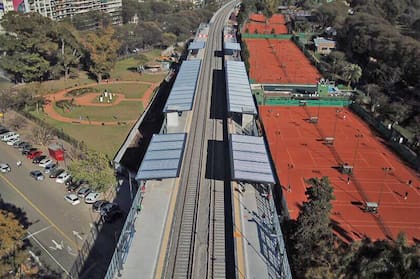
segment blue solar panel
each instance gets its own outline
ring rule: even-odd
[[[253,98],[250,87],[249,82],[244,63],[241,61],[232,61],[228,60],[226,63],[226,85],[227,89],[228,109],[229,112],[233,112],[250,114],[257,115],[257,110]]]
[[[273,172],[263,137],[248,136],[232,134],[230,139],[231,157],[232,166],[231,167],[233,180],[257,182],[262,183],[270,183],[274,185],[275,181]]]
[[[190,60],[188,61],[184,61],[181,66],[167,101],[164,108],[164,112],[179,111],[186,111],[191,110],[195,94],[199,71],[200,71],[201,60]]]
[[[186,135],[185,133],[176,133],[174,134],[155,134],[153,136],[136,176],[136,180],[145,180],[169,178],[173,178],[178,177],[183,155],[185,145]]]

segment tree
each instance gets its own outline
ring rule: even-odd
[[[99,83],[102,80],[103,76],[107,76],[114,66],[116,62],[117,56],[117,51],[119,47],[119,42],[114,39],[113,40],[114,30],[111,26],[98,30],[98,32],[89,32],[84,40],[84,45],[89,53],[90,61],[89,69],[91,73],[95,75]]]
[[[174,34],[172,33],[168,33],[166,32],[162,34],[162,42],[163,46],[169,46],[173,45],[176,41],[177,40],[177,36]]]
[[[87,180],[94,189],[98,191],[103,191],[107,190],[110,186],[115,185],[115,179],[114,170],[111,168],[109,159],[104,154],[94,151],[86,150],[84,154],[82,159],[75,160],[70,164],[69,169],[75,179],[83,179]]]
[[[53,137],[52,134],[51,129],[44,127],[40,126],[36,126],[33,130],[33,137],[36,142],[37,143],[41,145],[46,146]]]
[[[20,264],[24,262],[27,256],[23,250],[24,244],[23,239],[26,233],[25,229],[23,227],[19,222],[16,216],[12,213],[2,209],[0,211],[0,276],[3,278],[9,278],[10,271],[14,271]]]
[[[327,176],[320,179],[316,178],[311,178],[306,182],[310,185],[305,192],[308,199],[303,205],[299,215],[296,221],[292,226],[290,236],[290,242],[292,246],[292,251],[293,257],[291,257],[294,269],[298,277],[302,278],[311,274],[332,274],[337,260],[334,250],[334,237],[331,227],[330,212],[332,208],[331,202],[334,198],[333,191]]]
[[[358,82],[358,81],[362,75],[362,70],[360,66],[356,64],[348,64],[343,68],[342,73],[342,77],[348,82],[348,86],[350,86],[350,84],[354,84],[354,83]]]
[[[337,278],[341,277],[348,278],[417,278],[420,264],[419,248],[415,245],[409,247],[405,234],[400,233],[394,243],[387,240],[378,240],[374,242],[367,238],[359,242],[355,242],[350,245],[343,251],[340,263],[340,269],[337,269],[336,274]]]

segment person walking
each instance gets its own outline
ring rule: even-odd
[[[22,164],[22,163],[19,159],[19,161],[17,161],[16,165],[18,166],[16,167],[20,167]]]
[[[350,184],[350,176],[348,176],[347,179],[347,184]]]
[[[408,194],[408,192],[405,192],[404,199],[405,200],[407,200]]]

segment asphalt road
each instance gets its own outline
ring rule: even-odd
[[[26,214],[27,220],[30,224],[27,231],[28,235],[22,237],[28,239],[33,247],[29,249],[35,253],[40,253],[40,259],[52,269],[62,273],[65,278],[67,273],[73,264],[76,258],[78,249],[80,248],[91,227],[95,213],[91,213],[91,206],[83,203],[73,206],[64,200],[64,195],[67,193],[63,184],[58,184],[52,179],[46,177],[44,181],[36,181],[29,176],[29,172],[36,169],[43,170],[31,162],[33,161],[22,156],[19,150],[0,142],[0,162],[9,164],[13,170],[10,173],[0,173],[0,193],[4,203],[14,205],[23,210]],[[20,159],[24,164],[18,168],[15,163]]]

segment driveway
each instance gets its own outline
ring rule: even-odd
[[[0,191],[3,202],[12,204],[23,209],[30,224],[28,230],[28,238],[33,246],[30,250],[34,252],[38,252],[42,261],[55,270],[62,273],[65,276],[75,261],[77,253],[90,230],[95,216],[91,211],[91,206],[86,204],[82,201],[79,205],[73,206],[64,200],[64,195],[67,193],[64,184],[57,184],[54,179],[46,177],[44,181],[36,181],[28,175],[31,170],[43,170],[21,154],[19,150],[0,142],[0,162],[8,163],[11,167],[12,171],[8,173],[0,174]],[[15,163],[19,160],[23,162],[22,166],[18,168]]]

